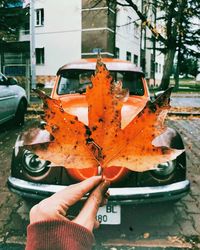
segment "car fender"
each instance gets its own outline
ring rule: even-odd
[[[165,131],[160,135],[155,138],[152,142],[153,145],[158,147],[162,146],[171,148],[176,149],[184,149],[184,146],[183,141],[180,134],[174,129],[169,127],[167,127]]]
[[[181,136],[175,129],[168,127],[167,127],[164,133],[159,136],[152,141],[154,142],[152,142],[154,146],[162,146],[174,149],[181,150],[185,150],[176,158],[177,162],[177,166],[180,166],[185,176],[186,168],[186,154],[184,144]]]
[[[23,100],[24,100],[26,104],[26,108],[28,103],[26,92],[22,87],[18,86],[12,86],[14,91],[16,94],[16,103],[15,108],[16,106],[15,112],[15,114],[17,110],[20,102]]]
[[[32,128],[34,129],[29,129],[29,130],[22,133],[18,138],[16,142],[17,145],[20,146],[31,145],[38,144],[47,143],[52,141],[52,137],[48,131],[44,129],[38,128]]]

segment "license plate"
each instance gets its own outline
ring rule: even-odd
[[[100,223],[101,224],[113,225],[117,225],[121,224],[121,206],[117,205],[105,205],[107,206],[100,207],[97,214],[96,218]]]

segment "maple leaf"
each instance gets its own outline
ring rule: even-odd
[[[124,167],[134,171],[145,171],[155,168],[160,163],[175,159],[180,154],[184,151],[181,150],[172,149],[165,147],[156,147],[152,145],[152,140],[166,130],[163,123],[169,108],[169,99],[171,92],[170,88],[153,102],[149,101],[141,112],[123,129],[121,127],[121,111],[123,103],[119,97],[119,91],[116,95],[116,86],[104,64],[98,62],[97,72],[93,78],[92,76],[92,88],[88,88],[86,92],[89,110],[89,126],[92,132],[91,136],[96,143],[102,147],[102,158],[99,160],[101,164],[102,168],[113,166]],[[123,97],[124,90],[121,90],[122,92],[121,96]]]
[[[157,98],[154,102],[148,101],[142,111],[124,128],[122,128],[122,121],[121,112],[123,105],[128,96],[128,91],[122,89],[122,83],[115,83],[105,65],[98,59],[95,75],[91,77],[92,87],[88,87],[86,91],[86,98],[88,105],[88,127],[79,121],[77,117],[64,111],[61,102],[53,99],[38,91],[39,96],[44,100],[45,121],[47,122],[46,129],[53,137],[51,141],[39,144],[33,141],[25,144],[32,150],[43,159],[48,160],[59,166],[63,166],[67,168],[88,168],[101,166],[103,168],[114,166],[125,167],[133,171],[144,171],[154,169],[160,163],[175,159],[183,150],[172,149],[162,145],[156,146],[154,139],[165,131],[164,121],[167,111],[170,107],[169,100],[171,89],[169,89],[163,94]]]
[[[154,103],[148,102],[144,109],[139,113],[123,131],[121,135],[118,139],[118,143],[112,147],[112,155],[107,157],[108,158],[104,163],[103,161],[103,166],[120,166],[125,167],[131,170],[138,171],[140,172],[156,168],[158,164],[171,160],[175,159],[184,150],[179,150],[167,148],[166,146],[156,147],[153,143],[154,138],[166,130],[163,125],[163,121],[167,113],[166,110],[168,106],[159,107],[158,103],[159,99],[157,99]]]
[[[122,132],[121,127],[121,110],[124,103],[120,100],[125,96],[119,94],[122,92],[121,86],[116,86],[111,76],[103,63],[99,59],[97,63],[97,69],[95,75],[91,77],[92,84],[92,88],[87,88],[86,93],[86,98],[88,105],[88,117],[89,123],[88,125],[91,131],[91,137],[101,148],[101,161],[103,160],[112,148],[117,141]]]
[[[37,138],[40,136],[37,136],[38,130],[36,132],[32,131],[29,134],[29,141],[24,142],[27,148],[35,152],[41,158],[50,161],[55,164],[59,166],[66,166],[69,168],[77,167],[75,168],[85,168],[85,166],[95,167],[99,165],[98,161],[87,145],[88,131],[88,127],[79,121],[77,117],[67,113],[63,109],[60,101],[52,99],[37,89],[36,91],[44,103],[44,108],[45,114],[44,119],[47,123],[45,129],[49,132],[52,137],[50,141],[47,141],[48,139],[46,135],[46,142],[42,143],[37,143]]]

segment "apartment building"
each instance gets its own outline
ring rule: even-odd
[[[68,62],[80,59],[80,58],[95,57],[100,50],[103,57],[117,57],[121,59],[129,60],[139,67],[142,66],[151,85],[157,84],[161,78],[163,66],[163,56],[158,54],[152,56],[154,52],[150,49],[148,44],[151,34],[146,31],[141,31],[141,23],[134,11],[130,8],[117,5],[114,3],[108,5],[108,1],[104,0],[100,1],[88,0],[72,0],[74,1],[59,0],[59,4],[54,0],[34,0],[35,16],[35,50],[36,76],[36,82],[51,86],[54,80],[56,72],[60,66]],[[19,42],[29,42],[31,38],[29,32],[29,23],[27,22],[20,32]],[[142,0],[137,0],[138,7],[142,10]]]

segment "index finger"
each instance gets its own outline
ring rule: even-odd
[[[60,191],[56,193],[52,196],[50,197],[56,201],[62,202],[62,204],[63,208],[67,209],[69,207],[73,205],[78,201],[87,193],[93,189],[102,181],[102,177],[100,176],[93,176],[79,183],[71,185]]]

